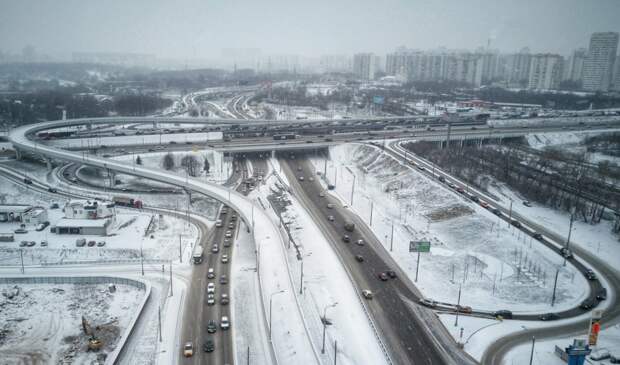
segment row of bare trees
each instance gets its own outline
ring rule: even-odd
[[[210,170],[210,164],[207,156],[202,156],[202,161],[194,154],[186,154],[180,158],[179,165],[181,167],[186,171],[188,175],[194,177],[199,176],[201,171],[204,171],[208,174]],[[169,152],[163,156],[161,164],[165,170],[173,170],[177,167],[177,162],[175,156],[170,152]]]
[[[464,145],[460,147],[440,148],[439,144],[428,142],[417,142],[406,145],[408,149],[440,166],[441,168],[483,190],[488,190],[490,182],[494,180],[505,183],[512,189],[517,191],[525,198],[562,210],[569,211],[574,208],[577,215],[585,222],[598,223],[606,210],[620,211],[620,189],[608,181],[608,176],[604,176],[597,165],[576,162],[574,155],[566,156],[563,161],[558,151],[536,154],[526,150],[517,145]],[[620,222],[618,222],[616,231],[620,231]],[[549,153],[556,154],[552,159]]]

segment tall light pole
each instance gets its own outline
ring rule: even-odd
[[[329,305],[328,305],[324,308],[322,320],[323,324],[323,335],[322,348],[321,353],[324,354],[325,352],[325,347],[326,329],[327,321],[326,316],[326,312],[328,308],[335,307],[338,303],[339,302],[335,302]]]
[[[460,309],[461,290],[462,287],[460,283],[459,288],[458,297],[456,311],[455,327],[459,326],[458,325],[458,321]]]
[[[270,295],[269,314],[269,340],[271,343],[272,337],[272,300],[274,295],[279,294],[285,292],[284,288],[283,290],[278,291],[273,293]]]
[[[353,175],[353,181],[351,190],[351,194],[350,205],[353,206],[354,191],[356,179],[356,175],[354,173]]]

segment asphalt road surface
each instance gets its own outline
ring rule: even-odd
[[[279,159],[284,171],[296,195],[302,202],[333,246],[356,283],[358,290],[369,289],[374,293],[374,299],[366,301],[367,308],[379,329],[383,342],[387,345],[392,361],[396,364],[439,364],[450,363],[461,364],[474,363],[472,359],[460,351],[445,350],[434,337],[429,335],[429,329],[411,308],[412,303],[416,303],[420,297],[419,293],[387,253],[382,245],[359,218],[341,205],[339,201],[326,194],[322,198],[319,193],[324,192],[310,163],[305,159],[298,157],[294,159]],[[377,275],[388,270],[396,271],[397,278],[382,282]],[[352,233],[344,229],[344,222],[355,222],[356,226]],[[438,326],[432,331],[444,331],[443,326],[437,321]],[[351,238],[349,243],[343,242],[343,237],[346,233]],[[363,257],[363,262],[357,262],[356,255]],[[357,240],[363,240],[363,245],[356,244]],[[328,216],[333,216],[333,221],[328,220]],[[328,208],[328,204],[333,204],[334,208]],[[304,176],[303,182],[298,178]],[[311,176],[315,181],[309,181]]]

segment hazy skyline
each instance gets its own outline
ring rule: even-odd
[[[19,52],[25,45],[33,45],[40,52],[67,59],[72,52],[123,52],[150,53],[162,58],[196,58],[219,59],[223,48],[260,48],[263,54],[297,54],[307,56],[361,52],[386,53],[401,45],[412,48],[429,49],[440,47],[455,49],[475,49],[486,44],[491,38],[491,48],[506,52],[515,51],[527,46],[534,52],[551,52],[565,54],[578,47],[587,47],[591,33],[599,31],[620,31],[620,0],[583,1],[579,0],[472,0],[468,1],[448,0],[425,1],[415,0],[369,0],[312,1],[270,0],[254,1],[230,0],[212,1],[208,0],[164,1],[154,0],[110,1],[100,2],[69,0],[64,1],[36,0],[10,1],[0,0],[0,51]]]

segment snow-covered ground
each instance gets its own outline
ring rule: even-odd
[[[566,363],[554,354],[555,348],[557,346],[563,349],[572,344],[574,338],[586,339],[586,329],[584,329],[584,334],[576,337],[551,339],[547,340],[537,340],[535,344],[533,360],[532,364],[539,365],[562,365]],[[620,358],[620,324],[615,325],[602,331],[599,334],[597,346],[593,347],[593,351],[602,351],[606,350],[616,358]],[[526,343],[512,349],[503,361],[503,365],[515,365],[528,363],[531,352],[531,343]],[[590,361],[589,364],[608,364],[608,361]]]
[[[129,324],[144,296],[144,292],[132,286],[116,285],[116,292],[110,293],[106,285],[50,284],[19,284],[17,285],[0,285],[0,335],[0,356],[2,364],[12,364],[45,363],[49,364],[64,363],[86,364],[99,363],[112,351]],[[87,352],[87,337],[82,330],[82,318],[83,316],[94,330],[96,336],[103,341],[103,348],[98,352]]]
[[[48,209],[48,220],[51,224],[42,231],[35,231],[36,224],[26,224],[27,234],[15,234],[15,242],[0,242],[0,265],[15,265],[21,263],[20,251],[23,252],[24,265],[39,264],[43,262],[52,263],[80,260],[106,260],[139,258],[141,249],[145,259],[178,259],[179,243],[186,250],[195,243],[199,235],[198,229],[192,224],[188,224],[186,220],[169,216],[117,208],[117,219],[112,225],[107,236],[73,235],[59,235],[50,232],[50,227],[64,215],[62,209],[66,200],[52,198],[50,195],[39,193],[33,194],[31,190],[0,177],[1,201],[5,204],[29,204],[47,207],[53,202],[59,203],[60,209]],[[76,247],[75,242],[76,238],[84,238],[88,241],[105,241],[105,247]],[[19,223],[3,222],[0,226],[0,232],[12,232],[19,227]],[[22,240],[35,241],[37,246],[20,248],[19,244]],[[48,241],[48,247],[40,247],[40,241]]]
[[[561,258],[528,236],[524,235],[485,209],[448,189],[442,184],[431,180],[414,169],[403,165],[375,147],[357,145],[344,145],[330,149],[331,158],[327,164],[327,179],[336,185],[335,194],[349,206],[354,175],[356,180],[352,208],[365,222],[370,223],[371,204],[373,212],[371,229],[425,296],[444,302],[457,303],[458,287],[462,287],[461,304],[480,310],[510,309],[515,312],[542,312],[550,310],[553,280],[556,268],[561,271],[554,310],[576,306],[589,292],[586,280],[571,266],[563,267]],[[416,281],[417,255],[409,252],[409,241],[431,241],[431,252],[420,255],[419,277]],[[324,171],[324,160],[313,159],[317,171]],[[392,223],[394,228],[394,234],[392,239]]]
[[[286,192],[287,188],[280,183],[274,174],[269,174],[264,185],[259,185],[256,191],[267,205],[271,203],[287,206],[282,214],[283,222],[288,226],[294,241],[299,246],[297,250],[292,248],[286,250],[289,269],[294,278],[301,278],[301,261],[297,259],[298,250],[303,260],[303,294],[297,296],[305,317],[308,329],[315,346],[321,346],[323,328],[321,320],[325,307],[338,303],[335,307],[327,309],[327,317],[333,324],[327,328],[326,352],[322,360],[334,359],[333,342],[338,341],[338,364],[358,364],[363,363],[382,364],[386,361],[371,328],[358,294],[332,247],[311,217],[296,198]],[[277,159],[273,159],[269,162],[275,167],[272,171],[279,170]],[[296,293],[300,291],[298,280],[294,282]],[[287,321],[284,316],[280,321]]]

